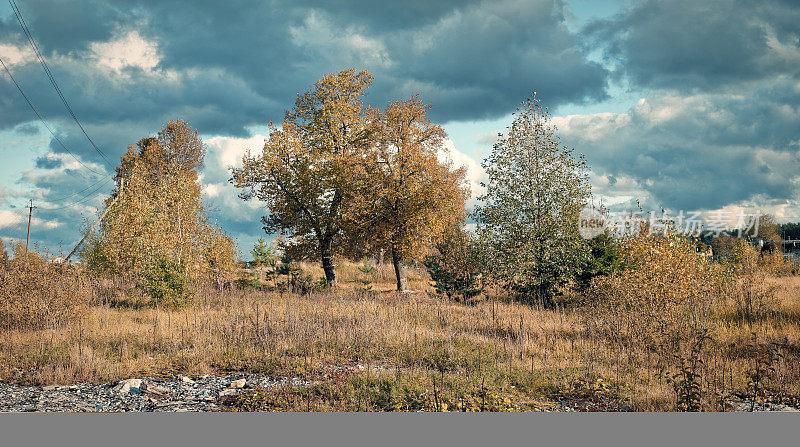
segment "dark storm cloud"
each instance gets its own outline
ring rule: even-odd
[[[636,3],[612,17],[588,24],[581,32],[588,48],[601,49],[614,73],[614,77],[646,97],[626,114],[600,114],[570,117],[562,121],[566,140],[586,154],[606,191],[626,190],[627,195],[647,195],[654,205],[677,209],[713,209],[736,203],[752,202],[761,204],[798,200],[800,157],[800,11],[800,3],[785,1],[748,1],[730,0],[710,2],[645,0]]]
[[[347,68],[369,69],[376,77],[366,99],[374,105],[416,93],[433,106],[431,117],[437,121],[472,120],[504,116],[534,89],[549,108],[572,103],[590,103],[607,98],[607,81],[623,80],[647,98],[627,113],[577,116],[560,123],[565,142],[586,154],[607,191],[647,192],[658,205],[688,209],[713,208],[759,196],[777,200],[796,196],[800,134],[800,49],[798,45],[800,9],[794,1],[743,2],[640,1],[611,18],[591,23],[577,35],[566,28],[563,2],[549,0],[368,2],[361,0],[244,2],[239,0],[161,1],[108,0],[77,2],[18,0],[62,89],[90,135],[116,165],[126,146],[157,132],[166,121],[181,116],[205,136],[247,136],[254,125],[261,133],[267,120],[279,121],[298,93],[307,90],[321,75]],[[103,175],[93,174],[52,141],[49,154],[37,162],[38,171],[24,174],[22,181],[37,187],[40,217],[59,226],[39,233],[51,245],[78,238],[81,225],[92,220],[111,188],[111,172],[70,118],[31,54],[12,61],[12,72],[76,157]],[[205,195],[212,215],[234,236],[247,240],[260,232],[262,209],[243,202],[226,182],[228,173],[216,147],[210,149],[202,182],[218,189]],[[35,134],[34,117],[13,85],[0,82],[0,128],[21,136]],[[16,20],[7,15],[0,19],[0,44],[28,51]],[[606,67],[587,59],[587,54],[598,50],[606,55]],[[133,47],[139,48],[132,61],[115,60]],[[142,41],[127,42],[132,33]],[[122,45],[98,47],[118,40]]]
[[[605,94],[605,69],[585,59],[577,39],[564,25],[563,5],[547,0],[533,0],[526,2],[445,2],[415,1],[408,5],[347,1],[319,4],[276,1],[259,3],[234,1],[152,2],[101,1],[76,4],[30,0],[21,5],[62,88],[79,116],[87,122],[112,124],[118,120],[151,123],[166,116],[183,115],[206,133],[242,134],[245,126],[280,118],[282,110],[290,106],[295,94],[308,88],[321,74],[349,67],[370,69],[377,77],[369,100],[380,104],[399,95],[421,93],[437,106],[432,113],[440,120],[469,119],[503,115],[535,88],[553,105],[602,98]],[[93,43],[109,41],[131,31],[156,44],[160,59],[155,70],[177,73],[180,78],[174,83],[153,79],[149,74],[128,66],[124,72],[127,82],[120,82],[98,73],[92,58]],[[48,116],[61,117],[64,113],[33,60],[14,70],[30,92],[39,92],[34,101]],[[14,99],[0,123],[4,128],[31,118],[21,99]],[[22,47],[21,34],[12,16],[0,21],[0,41]],[[14,96],[13,87],[3,84],[3,97]]]
[[[251,125],[262,126],[269,120],[280,120],[296,96],[324,74],[351,67],[370,70],[377,78],[366,99],[377,106],[397,97],[419,93],[434,106],[432,118],[443,121],[498,116],[509,112],[535,88],[553,105],[603,98],[607,71],[584,57],[577,38],[565,28],[562,4],[548,0],[489,2],[412,1],[391,3],[338,0],[333,2],[153,1],[118,1],[62,2],[26,0],[19,3],[60,86],[90,136],[115,165],[127,146],[158,131],[166,121],[180,116],[204,135],[246,136]],[[49,245],[77,238],[82,224],[90,220],[113,184],[90,187],[98,177],[75,159],[110,178],[112,172],[72,121],[31,53],[11,67],[16,78],[74,156],[70,156],[54,139],[50,144],[51,154],[36,163],[41,172],[24,178],[40,192],[42,218],[59,223],[58,230],[41,234]],[[260,210],[244,204],[226,186],[218,196],[208,198],[212,214],[231,234],[245,238],[261,231]],[[11,82],[0,82],[0,129],[12,129],[35,118]],[[0,20],[0,43],[29,52],[16,20],[9,14]],[[224,185],[228,172],[214,158],[207,160],[206,181]],[[133,33],[142,41],[125,41]],[[125,63],[113,59],[136,56]],[[123,42],[118,46],[101,47],[116,41]],[[139,53],[124,54],[134,46]]]
[[[800,36],[800,2],[770,0],[762,1],[727,0],[708,2],[689,0],[645,0],[611,18],[594,22],[585,27],[583,34],[592,41],[592,45],[603,48],[607,57],[619,63],[618,70],[637,85],[653,88],[670,88],[684,91],[717,89],[778,74],[796,77],[800,74],[800,48],[797,43]]]
[[[57,158],[49,157],[45,156],[41,156],[36,159],[35,166],[40,169],[50,169],[57,168],[63,165],[63,161]]]

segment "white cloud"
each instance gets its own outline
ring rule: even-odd
[[[244,155],[249,151],[255,153],[259,152],[264,146],[266,136],[258,134],[248,138],[226,137],[213,137],[205,140],[210,155],[213,161],[216,161],[216,166],[226,170],[231,167],[236,167],[241,166],[241,162]]]
[[[500,137],[498,132],[492,132],[488,133],[479,133],[476,138],[476,140],[479,144],[487,146],[493,146],[497,142]]]
[[[451,160],[455,168],[462,167],[466,167],[466,172],[472,194],[471,201],[474,202],[477,197],[486,191],[479,183],[485,179],[485,172],[481,165],[472,157],[458,150],[455,146],[454,142],[448,138],[444,143],[444,147],[448,150],[440,154],[440,159]]]
[[[337,64],[352,65],[365,65],[370,66],[377,65],[388,67],[392,65],[392,60],[386,47],[381,40],[367,35],[365,30],[352,25],[344,28],[339,27],[322,12],[314,10],[307,16],[302,25],[289,27],[289,32],[294,44],[327,59],[336,60]]]
[[[220,194],[220,185],[216,184],[206,184],[202,186],[202,191],[206,196],[211,198],[216,197]]]
[[[597,141],[605,138],[627,125],[630,124],[631,118],[630,114],[604,113],[599,113],[588,115],[568,115],[564,117],[552,116],[552,123],[557,127],[559,135],[577,137],[587,141]]]
[[[0,55],[3,55],[3,60],[9,68],[15,65],[23,65],[33,61],[35,58],[33,51],[28,47],[17,47],[13,45],[0,43]]]
[[[17,225],[21,223],[25,220],[19,213],[13,211],[7,210],[0,210],[0,229]]]
[[[89,46],[97,66],[113,73],[118,77],[124,79],[130,78],[125,69],[136,68],[151,76],[168,77],[175,77],[176,73],[164,70],[158,70],[158,66],[161,60],[157,43],[144,38],[136,31],[131,31],[125,34],[119,34],[113,39],[106,42],[94,42]]]

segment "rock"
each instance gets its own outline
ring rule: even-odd
[[[127,379],[120,382],[117,386],[118,390],[120,394],[126,394],[130,392],[137,394],[141,393],[142,379]],[[132,390],[135,389],[135,391]]]
[[[47,385],[42,388],[43,391],[52,391],[60,389],[62,387],[59,385]]]
[[[146,389],[147,394],[153,397],[159,398],[163,398],[168,396],[172,394],[172,391],[168,388],[160,386],[154,385],[148,385]]]
[[[235,380],[230,383],[230,388],[232,388],[239,389],[244,387],[246,383],[246,379],[242,378],[244,379]]]
[[[181,376],[180,378],[182,383],[190,384],[194,384],[196,382],[190,378],[186,376]]]
[[[230,396],[239,394],[237,389],[229,388],[230,389],[225,389],[221,391],[220,390],[219,397],[221,397]]]

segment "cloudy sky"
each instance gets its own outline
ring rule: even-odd
[[[209,149],[202,178],[205,199],[213,215],[246,250],[260,231],[261,204],[243,202],[228,183],[228,168],[238,163],[243,151],[261,149],[268,120],[279,121],[296,96],[324,74],[347,68],[368,69],[376,78],[366,100],[375,105],[417,93],[433,106],[431,117],[445,126],[454,161],[466,165],[477,195],[482,174],[480,164],[498,134],[510,124],[514,107],[534,90],[551,111],[563,142],[585,155],[591,167],[594,196],[622,210],[637,201],[647,207],[689,211],[757,207],[785,221],[800,221],[800,6],[795,0],[735,1],[440,0],[380,1],[355,0],[307,1],[65,1],[15,0],[65,97],[95,144],[115,165],[126,146],[154,133],[169,119],[182,116],[203,135]],[[0,234],[4,241],[24,239],[29,199],[35,200],[32,240],[56,252],[72,248],[111,190],[112,169],[73,121],[46,76],[9,5],[0,5],[0,57],[58,138],[38,120],[5,71],[0,71]]]

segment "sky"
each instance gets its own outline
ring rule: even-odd
[[[81,1],[15,0],[67,102],[99,150],[95,149],[72,119],[45,74],[9,5],[0,5],[0,57],[58,139],[35,116],[4,70],[0,73],[0,237],[7,243],[25,238],[29,199],[34,199],[31,242],[54,253],[68,252],[98,215],[112,187],[113,168],[128,145],[157,132],[168,119],[183,118],[201,134],[209,149],[201,179],[205,202],[212,215],[246,252],[262,232],[260,218],[266,211],[262,203],[242,201],[228,181],[230,167],[237,165],[245,151],[260,151],[269,120],[279,122],[296,97],[325,74],[348,68],[366,69],[376,77],[365,101],[376,106],[415,94],[431,105],[430,118],[446,128],[452,161],[467,168],[475,205],[484,177],[481,161],[489,154],[498,134],[511,124],[513,110],[534,91],[550,111],[562,142],[587,158],[594,198],[615,209],[644,208],[693,211],[759,209],[783,222],[800,219],[800,3],[790,0],[659,1],[447,0],[376,1],[338,0],[324,2],[292,1]]]

